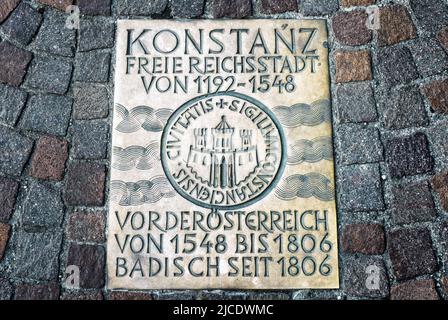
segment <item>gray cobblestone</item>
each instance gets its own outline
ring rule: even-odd
[[[373,91],[370,83],[352,83],[344,84],[338,87],[336,92],[337,100],[336,104],[339,118],[341,122],[351,122],[355,123],[364,122],[371,122],[377,120],[377,112],[375,106],[375,101]]]
[[[383,260],[379,257],[372,257],[361,256],[357,257],[345,257],[344,260],[344,286],[348,294],[353,297],[376,298],[384,298],[388,296],[389,292],[387,273]],[[379,289],[371,289],[368,287],[369,281],[368,277],[369,275],[368,268],[377,268],[376,270],[380,276],[378,284],[379,284]]]
[[[410,4],[413,11],[418,21],[419,26],[424,30],[428,32],[433,33],[437,32],[442,27],[446,25],[448,20],[448,5],[446,1],[440,0],[410,0]]]
[[[419,72],[422,76],[426,76],[425,77],[441,73],[448,70],[448,57],[443,48],[440,46],[438,41],[434,39],[426,39],[424,40],[420,39],[414,41],[409,45]]]
[[[23,90],[8,86],[0,85],[0,122],[9,125],[13,126],[15,125],[24,106],[26,102],[27,97],[27,93]]]
[[[408,48],[404,46],[397,46],[393,47],[389,47],[381,49],[378,54],[378,66],[379,72],[384,79],[387,86],[395,86],[399,84],[406,84],[418,78],[419,76],[417,69],[413,60],[412,54]]]
[[[198,17],[203,14],[205,4],[205,0],[171,0],[171,12],[174,17],[183,18],[191,18]]]
[[[32,140],[10,129],[0,125],[0,172],[11,175],[18,176],[20,175],[30,155],[32,148],[33,144]]]
[[[64,59],[54,57],[40,56],[35,56],[29,69],[25,82],[26,87],[50,93],[59,94],[63,94],[67,92],[70,82],[72,71],[72,64]]]
[[[42,16],[40,13],[24,2],[21,2],[15,10],[11,14],[7,20],[2,25],[1,29],[8,37],[17,41],[23,45],[26,45],[31,42],[32,39],[39,27],[42,20]]]
[[[405,87],[399,89],[390,91],[382,100],[381,106],[382,122],[387,129],[401,129],[411,127],[415,127],[426,126],[429,121],[425,109],[422,96],[418,88],[412,87]]]
[[[89,52],[78,52],[76,56],[75,69],[75,75],[74,77],[76,81],[87,82],[92,82],[103,83],[108,81],[110,64],[110,55],[111,54],[97,51],[91,51]]]
[[[43,23],[37,35],[35,42],[35,47],[39,50],[50,53],[69,57],[73,56],[76,49],[76,41],[75,37],[76,33],[74,29],[68,29],[65,25],[68,15],[62,13],[56,10],[47,10],[45,14]]]
[[[44,95],[41,94],[37,95],[33,95],[29,100],[21,122],[21,126],[23,129],[46,133],[57,135],[65,135],[69,123],[72,105],[72,99],[64,96]]]
[[[377,164],[365,164],[363,165],[355,165],[339,168],[338,175],[339,182],[338,195],[340,209],[350,211],[364,211],[383,210],[384,208],[379,167]]]
[[[108,131],[109,123],[99,120],[93,120],[87,121],[76,122],[71,129],[72,131],[72,144],[73,142],[72,153],[73,157],[80,159],[102,159],[106,157],[107,151]]]
[[[61,193],[48,185],[38,182],[32,182],[28,189],[21,211],[21,218],[22,224],[28,228],[42,228],[59,227],[62,222],[64,211],[64,209],[61,197]]]
[[[301,3],[302,9],[304,14],[308,16],[326,15],[329,14],[333,13],[338,10],[339,6],[339,1],[337,0],[302,0]]]

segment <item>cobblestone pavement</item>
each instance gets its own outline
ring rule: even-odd
[[[448,298],[448,0],[410,0],[392,1],[358,0],[209,0],[1,0],[0,8],[0,299],[170,299],[174,298],[305,299],[369,299]],[[109,136],[113,95],[113,74],[115,21],[119,18],[297,18],[302,16],[326,18],[330,32],[331,63],[340,242],[341,286],[339,290],[261,291],[184,291],[108,292],[105,288],[105,237],[108,169],[110,149]],[[66,265],[81,265],[81,290],[68,290],[63,283]],[[80,30],[64,28],[68,15],[64,10],[69,4],[78,4],[81,13]],[[380,6],[380,30],[372,31],[365,27],[367,5]],[[376,264],[381,283],[376,291],[366,288],[366,267]]]

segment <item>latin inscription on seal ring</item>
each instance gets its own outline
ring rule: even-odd
[[[161,154],[163,168],[168,179],[178,193],[188,200],[200,206],[213,209],[234,209],[244,207],[256,202],[268,194],[276,184],[282,174],[286,160],[285,138],[281,127],[274,115],[265,105],[248,96],[233,92],[227,92],[200,96],[185,103],[170,117],[163,132]]]

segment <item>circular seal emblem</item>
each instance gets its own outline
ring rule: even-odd
[[[261,199],[271,191],[280,178],[286,163],[286,147],[284,134],[278,121],[270,110],[260,102],[246,95],[233,92],[226,92],[199,96],[187,102],[174,112],[167,122],[162,135],[161,157],[163,169],[168,179],[176,191],[186,199],[197,205],[214,210],[223,209],[231,210],[247,206]]]

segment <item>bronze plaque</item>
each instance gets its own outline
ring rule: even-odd
[[[126,20],[118,22],[115,79],[115,98],[113,123],[108,230],[108,288],[144,289],[221,288],[259,289],[338,288],[338,260],[329,74],[326,23],[322,20],[223,20],[213,21]]]

